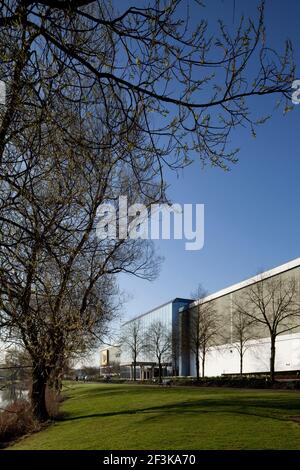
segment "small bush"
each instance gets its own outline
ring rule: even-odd
[[[60,416],[59,407],[60,404],[63,400],[62,395],[57,391],[51,388],[47,387],[46,392],[46,403],[48,412],[51,419],[54,419]]]
[[[10,442],[26,434],[35,432],[41,429],[41,425],[34,417],[30,403],[26,400],[16,400],[7,406],[2,412],[0,410],[0,447],[5,447]],[[51,419],[59,418],[59,405],[62,400],[62,397],[60,393],[52,389],[47,387],[46,392],[46,403],[48,412]]]
[[[35,431],[39,429],[39,425],[35,420],[33,416],[30,404],[25,400],[18,400],[8,405],[4,411],[0,413],[0,442],[3,447],[6,443],[19,437],[25,434]]]
[[[180,378],[173,379],[174,386],[175,385],[206,387],[221,387],[240,388],[263,389],[291,389],[293,390],[300,389],[300,381],[294,380],[293,382],[292,380],[286,381],[278,380],[272,383],[267,376],[246,376],[242,377],[234,376],[218,376],[216,377],[210,377],[200,378],[199,381],[192,377]]]

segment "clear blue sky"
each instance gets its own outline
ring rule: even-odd
[[[232,146],[241,148],[238,163],[227,174],[220,170],[207,168],[202,170],[197,159],[192,166],[184,170],[178,178],[175,174],[169,176],[170,189],[169,194],[172,200],[179,203],[205,203],[205,244],[203,250],[196,252],[184,250],[184,241],[157,241],[156,245],[159,251],[165,258],[159,277],[153,283],[122,275],[119,279],[121,288],[131,294],[131,298],[124,307],[123,319],[132,317],[175,297],[189,297],[191,292],[200,283],[210,292],[214,292],[222,288],[256,274],[261,269],[268,269],[300,256],[300,220],[299,213],[300,191],[300,161],[299,146],[300,124],[300,104],[285,115],[280,111],[267,108],[273,114],[272,119],[260,128],[255,139],[247,132],[236,131],[232,139]],[[268,43],[274,47],[281,47],[286,38],[290,38],[294,45],[297,65],[300,60],[300,37],[299,32],[300,2],[296,0],[268,0],[266,7],[266,19]],[[210,0],[206,9],[208,17],[216,18],[214,11],[230,25],[233,24],[233,0]],[[247,15],[254,11],[256,1],[236,0],[236,20],[242,11]],[[258,105],[263,112],[270,103],[263,100]],[[193,14],[200,14],[204,9],[195,10]],[[296,77],[300,78],[300,69]],[[253,105],[257,107],[257,100]]]

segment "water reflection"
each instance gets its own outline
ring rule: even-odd
[[[28,397],[28,391],[26,388],[25,384],[19,383],[12,383],[6,384],[0,383],[0,408],[4,408],[12,402],[16,400],[29,398]]]

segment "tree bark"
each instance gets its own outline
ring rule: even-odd
[[[200,368],[199,353],[196,353],[196,371],[197,381],[201,380],[200,379],[200,370],[199,370]]]
[[[136,381],[136,357],[134,358],[133,369],[133,380]]]
[[[162,383],[162,366],[160,360],[159,363],[159,383]]]
[[[46,404],[46,395],[47,375],[41,366],[34,366],[32,374],[32,380],[31,401],[33,413],[36,419],[41,422],[46,422],[49,418],[49,416]]]
[[[206,377],[205,376],[205,355],[203,352],[202,359],[202,378]]]
[[[240,353],[240,375],[242,378],[243,374],[243,351],[241,348]]]
[[[274,382],[275,378],[275,355],[276,351],[275,344],[275,337],[271,337],[271,346],[270,365],[270,378],[271,382]]]

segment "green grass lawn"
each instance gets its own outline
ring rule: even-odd
[[[181,387],[173,388],[159,388],[154,386],[122,385],[105,384],[101,385],[89,384],[72,385],[67,386],[65,393],[68,398],[62,405],[64,418],[42,431],[26,438],[9,449],[144,449],[288,449],[300,449],[300,393],[291,391],[253,390]]]

